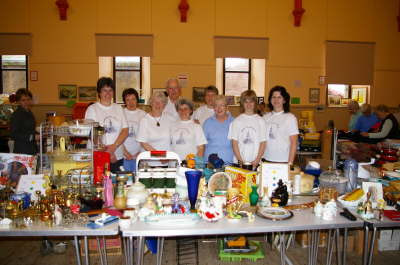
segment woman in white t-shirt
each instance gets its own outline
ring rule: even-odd
[[[268,106],[271,111],[263,116],[266,122],[267,132],[267,143],[264,157],[267,161],[278,162],[283,162],[293,164],[295,157],[297,146],[297,139],[299,134],[297,120],[295,116],[290,111],[290,95],[283,86],[275,86],[270,90],[268,100]]]
[[[144,150],[148,151],[159,150],[170,151],[170,129],[171,125],[175,120],[175,118],[170,116],[169,114],[163,111],[166,105],[168,100],[165,94],[161,92],[156,92],[150,97],[149,103],[151,107],[151,111],[148,113],[141,119],[138,132],[136,136],[136,140],[140,143]]]
[[[196,156],[203,157],[204,153],[204,146],[207,142],[202,127],[191,119],[191,115],[193,114],[193,104],[191,101],[184,99],[179,99],[176,104],[176,109],[181,120],[175,122],[170,128],[171,136],[171,147],[172,151],[178,154],[181,160],[185,160],[188,154],[195,154]]]
[[[231,124],[228,137],[232,142],[232,145],[236,161],[240,164],[251,164],[253,168],[257,168],[264,153],[266,142],[266,129],[264,119],[256,113],[257,107],[257,96],[253,90],[246,90],[241,95],[240,102],[241,106],[240,107],[241,113]]]
[[[122,96],[124,102],[126,106],[124,110],[126,117],[128,125],[129,133],[123,145],[124,151],[124,160],[123,165],[125,170],[130,171],[136,171],[136,158],[142,150],[140,143],[136,139],[136,133],[137,135],[140,120],[146,115],[146,112],[142,110],[137,108],[139,100],[139,96],[136,90],[132,88],[128,88],[123,91]]]
[[[90,119],[95,121],[105,128],[105,135],[104,139],[106,147],[106,151],[110,153],[111,157],[111,161],[110,170],[113,172],[120,171],[119,167],[123,164],[123,150],[122,145],[128,135],[128,126],[124,111],[120,105],[112,102],[114,93],[115,86],[113,80],[107,77],[101,77],[97,83],[97,92],[99,97],[99,101],[89,106],[85,114],[85,119]]]

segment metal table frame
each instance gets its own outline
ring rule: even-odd
[[[112,224],[102,228],[96,229],[92,229],[84,227],[74,227],[70,228],[60,227],[47,227],[43,225],[38,226],[34,226],[23,229],[0,229],[0,237],[45,237],[66,236],[74,238],[74,245],[75,249],[76,261],[77,265],[82,265],[82,260],[80,252],[80,248],[79,237],[82,237],[84,242],[85,264],[88,265],[90,264],[89,252],[88,247],[88,237],[92,236],[96,237],[100,259],[101,264],[104,265],[108,264],[107,253],[106,248],[100,248],[100,241],[102,241],[104,247],[106,243],[105,236],[112,236],[119,235],[118,224]]]
[[[339,243],[340,233],[340,229],[344,229],[344,236],[343,240],[347,243],[347,228],[363,228],[364,222],[360,220],[354,221],[350,221],[339,215],[335,217],[333,221],[325,221],[317,217],[312,213],[312,209],[305,209],[307,210],[296,211],[294,217],[287,220],[276,222],[257,217],[254,223],[249,223],[245,220],[233,222],[223,219],[215,223],[210,223],[203,220],[192,226],[173,227],[169,227],[154,225],[150,225],[144,222],[138,221],[130,227],[126,229],[121,229],[123,239],[125,260],[126,264],[133,264],[133,253],[134,251],[133,238],[137,238],[136,259],[136,265],[143,265],[143,250],[145,237],[159,237],[158,243],[157,264],[161,264],[163,243],[165,237],[193,236],[214,235],[245,234],[267,233],[274,232],[278,233],[281,243],[279,249],[282,265],[291,263],[286,255],[285,232],[302,231],[309,231],[309,260],[308,264],[312,265],[317,264],[319,236],[321,230],[333,230],[333,236],[330,236],[328,241],[330,246],[328,252],[331,261],[333,250],[333,242],[336,241],[336,245],[338,258],[338,263],[345,265],[346,261],[346,244],[343,245],[342,254],[342,258],[340,259]]]
[[[399,228],[400,226],[400,221],[393,221],[389,219],[386,217],[384,217],[383,221],[373,220],[365,220],[364,235],[363,261],[362,264],[365,265],[371,265],[372,263],[374,248],[376,238],[377,230],[381,228]],[[370,237],[369,232],[371,230],[372,230],[372,234]]]

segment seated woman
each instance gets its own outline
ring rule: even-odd
[[[89,106],[85,114],[85,119],[90,119],[95,121],[105,128],[105,138],[106,151],[111,154],[111,161],[110,170],[113,172],[119,171],[123,163],[123,149],[122,145],[128,135],[128,126],[125,114],[121,106],[118,104],[112,102],[114,93],[115,85],[113,79],[106,77],[101,77],[97,83],[97,90],[99,101]]]
[[[296,117],[290,112],[290,95],[283,86],[275,86],[270,90],[268,100],[268,106],[271,111],[264,116],[266,122],[267,134],[267,143],[264,157],[267,161],[276,162],[283,162],[293,164],[295,157],[297,146],[297,141],[299,132],[298,129],[298,125]]]
[[[170,128],[172,124],[175,120],[172,116],[167,113],[163,113],[163,112],[168,100],[166,96],[163,92],[155,92],[150,98],[149,103],[151,107],[151,111],[144,116],[141,120],[139,126],[138,132],[136,136],[136,140],[140,143],[144,150],[149,151],[158,150],[171,151],[170,140]]]
[[[265,150],[266,142],[266,127],[265,122],[262,117],[257,114],[257,96],[253,90],[246,90],[241,94],[240,101],[240,107],[241,113],[232,123],[229,131],[228,138],[232,141],[232,145],[235,157],[235,162],[242,164],[251,164],[253,169],[258,166]]]
[[[170,129],[171,141],[171,150],[179,155],[181,160],[185,160],[188,154],[195,154],[196,156],[203,157],[204,153],[204,146],[207,142],[203,132],[202,127],[191,119],[191,115],[193,114],[193,104],[191,101],[184,99],[179,99],[176,103],[176,109],[178,113],[180,119],[171,125]]]
[[[205,147],[204,161],[208,161],[209,154],[216,154],[226,163],[233,163],[233,152],[231,143],[228,137],[229,130],[230,126],[234,119],[227,110],[227,104],[226,97],[222,95],[216,97],[214,106],[214,110],[215,114],[206,120],[203,125],[203,129],[207,142],[208,142]]]
[[[375,142],[373,143],[379,142],[386,139],[395,139],[399,138],[398,123],[396,119],[392,113],[390,113],[388,107],[385,105],[381,104],[376,107],[376,113],[378,117],[381,121],[381,124],[379,129],[378,132],[368,133],[369,132],[365,132],[359,133],[366,139],[362,139],[362,141],[367,142]]]
[[[373,112],[372,114],[372,109],[371,105],[367,104],[363,104],[360,109],[360,111],[362,114],[357,120],[356,124],[353,130],[353,132],[369,132],[372,127],[377,123],[379,122],[379,120]]]
[[[359,110],[359,104],[357,101],[353,100],[351,100],[348,104],[348,110],[350,114],[350,118],[348,126],[348,131],[353,131],[355,127],[356,123],[358,119],[361,115],[361,113]]]

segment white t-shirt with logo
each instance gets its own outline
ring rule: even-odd
[[[157,150],[162,150],[169,151],[171,150],[170,145],[170,126],[176,121],[170,115],[163,113],[159,118],[155,118],[148,113],[141,119],[138,132],[135,139],[139,142],[147,143]],[[160,126],[157,126],[157,122],[158,122]]]
[[[128,137],[126,139],[124,143],[124,145],[127,151],[132,155],[134,155],[142,150],[140,143],[136,141],[136,136],[138,132],[139,124],[140,120],[146,115],[146,112],[140,109],[137,109],[132,111],[125,108],[124,110],[128,125],[129,131]]]
[[[270,112],[264,115],[264,119],[266,123],[267,133],[267,142],[266,149],[264,154],[264,158],[269,161],[278,162],[288,162],[289,158],[290,148],[290,136],[297,135],[299,134],[298,125],[296,117],[291,113],[286,113],[282,112]]]
[[[89,106],[86,111],[85,115],[85,119],[90,119],[98,122],[100,126],[104,127],[105,133],[103,139],[103,143],[106,145],[110,145],[114,143],[118,137],[120,133],[123,128],[128,128],[126,117],[123,109],[119,104],[113,103],[109,106],[105,106],[98,102]],[[123,153],[122,144],[115,151],[116,158],[119,160],[123,158]]]
[[[176,122],[172,125],[170,130],[171,132],[171,143],[172,151],[178,154],[182,161],[184,160],[188,154],[197,154],[197,146],[208,144],[206,139],[202,127],[196,123],[192,120],[184,121],[181,120]]]
[[[168,101],[163,111],[163,114],[166,114],[173,118],[176,121],[180,119],[176,109],[175,103],[173,103],[168,97]]]
[[[228,135],[228,139],[238,141],[239,150],[241,156],[244,161],[242,162],[251,162],[255,160],[257,156],[260,144],[266,140],[266,130],[265,121],[258,114],[248,115],[244,113],[240,115],[231,123]],[[237,158],[235,156],[235,162],[237,162]]]
[[[215,114],[214,109],[215,108],[210,108],[206,105],[202,105],[204,106],[200,106],[199,108],[194,111],[193,116],[193,120],[197,120],[199,121],[202,126],[203,124],[207,119]]]

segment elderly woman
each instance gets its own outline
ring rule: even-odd
[[[290,111],[290,95],[283,86],[275,86],[270,90],[268,98],[268,106],[271,111],[264,116],[267,130],[267,143],[264,157],[267,161],[276,162],[281,162],[293,164],[295,157],[297,146],[297,139],[299,134],[297,120],[295,116]]]
[[[354,132],[368,132],[373,126],[379,122],[379,120],[376,115],[372,113],[372,109],[371,105],[367,104],[364,104],[360,107],[360,111],[362,114],[357,120],[355,127],[353,131]]]
[[[31,111],[32,101],[32,96],[31,92],[26,89],[21,88],[17,90],[16,95],[16,100],[19,105],[15,112],[11,115],[10,122],[10,132],[11,137],[14,141],[14,153],[27,154],[32,155],[36,153],[37,149],[35,139],[35,117]]]
[[[246,90],[241,94],[240,101],[240,107],[241,113],[232,123],[229,131],[228,138],[232,141],[232,145],[235,157],[235,162],[244,165],[249,165],[253,168],[257,167],[264,153],[266,144],[266,129],[265,122],[262,117],[257,114],[257,96],[253,90]]]
[[[184,99],[179,99],[176,103],[176,109],[178,113],[180,120],[173,123],[170,129],[171,137],[171,150],[179,155],[180,159],[185,161],[187,154],[195,154],[196,156],[203,157],[204,153],[204,146],[207,142],[203,132],[202,127],[191,119],[191,115],[193,114],[193,104],[191,101]]]
[[[397,139],[399,136],[399,132],[398,128],[399,126],[397,120],[391,112],[390,114],[388,107],[385,105],[378,105],[376,108],[376,113],[381,122],[378,132],[372,133],[365,132],[359,133],[370,140],[367,142],[377,142],[381,141],[385,139]]]
[[[348,110],[350,114],[350,121],[349,119],[348,129],[349,131],[353,131],[355,128],[356,123],[358,119],[361,115],[361,113],[359,110],[359,104],[357,101],[353,100],[351,100],[348,104]]]
[[[229,130],[230,126],[234,119],[227,110],[227,102],[225,96],[221,95],[215,98],[214,109],[215,114],[206,120],[203,125],[203,130],[208,143],[206,144],[205,149],[204,160],[207,161],[210,154],[216,154],[226,163],[233,163],[233,152],[231,143],[228,137]]]
[[[124,111],[120,105],[112,102],[115,88],[115,85],[112,79],[107,77],[101,77],[97,83],[97,90],[99,101],[89,106],[85,114],[85,119],[93,120],[97,122],[105,128],[105,136],[104,138],[106,147],[106,151],[110,153],[111,157],[111,161],[110,170],[113,172],[119,171],[120,167],[123,163],[123,147],[122,145],[128,135],[128,125]]]
[[[167,113],[163,112],[168,100],[165,94],[161,92],[155,92],[151,97],[149,101],[151,107],[151,111],[144,116],[141,120],[139,126],[138,132],[136,136],[136,139],[146,151],[161,150],[170,150],[170,128],[175,119]]]
[[[142,149],[140,143],[137,142],[136,137],[140,121],[146,114],[146,112],[138,108],[137,107],[139,100],[139,96],[136,90],[132,88],[128,88],[123,91],[122,96],[126,107],[124,110],[126,117],[129,129],[129,133],[123,145],[124,149],[124,169],[130,171],[135,171],[136,162],[136,158]]]

